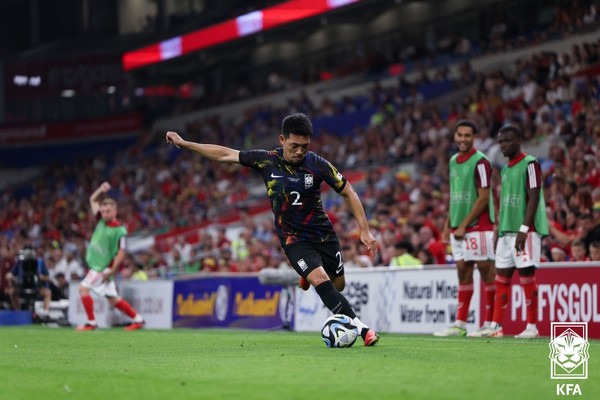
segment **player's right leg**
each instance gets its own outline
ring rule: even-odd
[[[94,270],[90,270],[80,285],[79,290],[81,301],[87,316],[87,320],[86,324],[78,326],[76,329],[79,331],[88,331],[97,329],[97,324],[94,313],[94,302],[90,292],[91,287],[99,282],[101,282],[102,278],[100,273]]]
[[[458,290],[458,302],[456,318],[454,325],[442,330],[433,333],[433,335],[438,337],[461,336],[465,336],[467,332],[466,328],[470,303],[473,292],[473,262],[465,263],[465,251],[464,240],[457,240],[452,233],[451,238],[451,244],[452,252],[456,265],[459,285]]]

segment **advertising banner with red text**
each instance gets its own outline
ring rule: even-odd
[[[588,322],[588,338],[600,338],[600,295],[599,291],[600,281],[600,266],[570,266],[566,263],[559,266],[551,266],[543,265],[535,274],[538,287],[538,328],[540,336],[550,336],[551,322]],[[511,296],[502,325],[505,335],[512,335],[520,333],[526,326],[526,307],[523,290],[519,283],[518,273],[514,272],[512,284]]]

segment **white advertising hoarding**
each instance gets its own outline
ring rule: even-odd
[[[137,281],[127,281],[117,282],[118,293],[132,305],[135,310],[142,315],[146,323],[145,327],[153,329],[168,329],[172,328],[173,281],[154,280],[145,282]],[[99,297],[93,293],[95,317],[99,327],[103,328],[118,325],[128,324],[129,318],[110,306],[104,297]],[[87,317],[78,292],[79,284],[72,284],[69,289],[69,323],[73,325],[86,324]]]
[[[410,333],[432,333],[453,324],[456,316],[458,285],[457,274],[455,268],[445,268],[421,270],[408,270],[380,268],[346,270],[346,286],[344,294],[361,320],[379,332]],[[297,287],[295,309],[295,331],[319,331],[323,323],[331,313],[323,305],[314,288],[305,292]],[[468,331],[476,330],[479,326],[479,273],[474,273],[475,290],[470,304]]]

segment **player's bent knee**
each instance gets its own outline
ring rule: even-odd
[[[345,286],[345,277],[343,276],[337,276],[339,277],[334,277],[332,280],[334,287],[340,292],[344,290]]]
[[[107,301],[108,301],[111,306],[115,306],[118,302],[121,299],[118,297],[112,297],[106,296]]]
[[[307,279],[310,283],[315,288],[324,282],[330,279],[323,268],[324,267],[318,267],[312,271],[308,274]]]
[[[90,293],[90,289],[86,287],[82,286],[80,286],[79,289],[79,293],[81,296],[88,295]]]

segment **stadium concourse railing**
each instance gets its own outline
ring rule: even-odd
[[[290,329],[300,331],[319,331],[323,322],[330,315],[313,289],[305,292],[295,286],[297,279],[294,271],[269,269],[261,274],[221,274],[199,275],[171,280],[152,280],[147,282],[125,281],[117,282],[121,293],[145,318],[148,328],[192,327],[197,328],[211,327],[265,329]],[[411,269],[380,267],[347,270],[345,294],[356,312],[367,324],[382,332],[428,334],[452,324],[455,317],[458,286],[455,267],[447,265],[418,267]],[[600,306],[599,302],[600,266],[599,262],[567,263],[544,263],[536,274],[538,285],[538,328],[542,336],[550,336],[551,322],[587,322],[590,338],[600,338]],[[526,321],[525,303],[522,289],[515,273],[510,299],[503,326],[505,335],[516,334],[524,328]],[[468,331],[479,327],[484,309],[480,277],[475,273],[475,289],[469,313]],[[127,323],[120,314],[113,312],[103,298],[96,302],[96,317],[101,327]],[[76,284],[70,287],[69,323],[76,324],[85,322],[85,313],[80,303]]]

